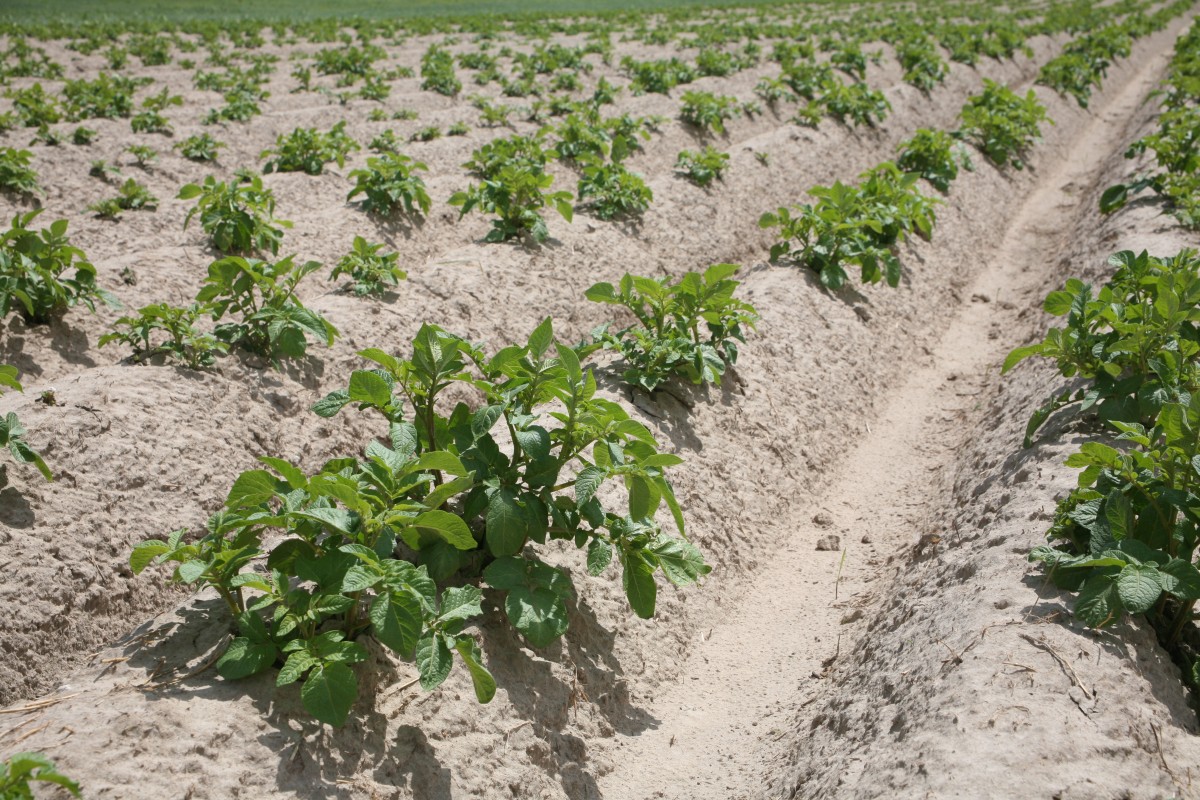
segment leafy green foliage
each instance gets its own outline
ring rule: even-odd
[[[47,94],[40,83],[22,89],[7,89],[4,96],[12,100],[13,111],[23,126],[37,128],[59,122],[63,117],[62,109],[53,96]]]
[[[1111,281],[1092,297],[1091,289],[1075,279],[1046,298],[1046,310],[1069,317],[1066,329],[1052,329],[1042,343],[1013,351],[1005,362],[1005,370],[1032,354],[1055,358],[1063,375],[1091,380],[1074,397],[1065,392],[1034,414],[1026,440],[1054,407],[1080,401],[1119,432],[1117,446],[1086,440],[1065,464],[1081,469],[1077,488],[1059,502],[1048,537],[1052,545],[1034,548],[1029,559],[1043,563],[1056,586],[1078,593],[1074,613],[1089,626],[1099,628],[1121,620],[1126,613],[1147,615],[1167,648],[1177,649],[1200,595],[1200,575],[1196,563],[1200,517],[1196,512],[1200,494],[1200,392],[1195,391],[1200,373],[1200,313],[1195,302],[1200,289],[1200,255],[1187,249],[1167,259],[1124,251],[1110,260],[1118,268]]]
[[[102,73],[91,81],[84,79],[66,81],[63,90],[66,114],[69,119],[74,120],[97,118],[113,119],[130,117],[133,110],[133,94],[142,81],[131,78]]]
[[[273,192],[263,187],[260,177],[255,176],[249,181],[219,182],[209,175],[202,184],[187,184],[180,190],[179,199],[197,199],[197,203],[189,212],[185,220],[185,230],[194,215],[199,214],[202,228],[209,237],[211,245],[220,252],[249,254],[258,251],[268,251],[276,255],[282,240],[283,228],[292,226],[289,221],[274,219],[275,202]]]
[[[341,258],[333,270],[331,277],[335,280],[344,275],[348,275],[354,279],[352,286],[353,291],[357,296],[383,294],[390,286],[394,286],[407,277],[407,273],[397,266],[398,253],[383,253],[384,244],[370,243],[360,236],[355,236],[351,252]]]
[[[317,312],[305,307],[295,295],[297,285],[305,277],[321,267],[320,262],[310,261],[296,266],[291,255],[272,264],[258,259],[233,256],[212,262],[205,283],[196,298],[199,303],[207,305],[214,320],[218,321],[215,334],[221,341],[276,360],[284,358],[302,359],[306,354],[309,335],[330,347],[337,335],[337,329]],[[225,317],[234,317],[234,322],[218,322]]]
[[[728,164],[729,158],[728,154],[721,152],[710,146],[706,146],[703,151],[695,151],[683,150],[678,154],[676,163],[675,170],[697,185],[704,187],[708,186],[715,180],[720,179]]]
[[[32,167],[32,153],[27,150],[18,150],[14,148],[0,148],[0,190],[27,196],[33,196],[41,193],[37,180],[37,173]]]
[[[429,214],[431,203],[424,182],[416,172],[427,170],[427,165],[395,152],[389,152],[368,159],[366,168],[352,171],[349,177],[355,181],[355,185],[346,200],[352,200],[359,195],[366,195],[361,203],[363,209],[369,213],[385,216],[401,211],[412,217]]]
[[[532,647],[545,647],[563,635],[569,624],[567,601],[574,592],[568,574],[538,559],[537,548],[558,539],[586,551],[589,574],[599,576],[617,560],[630,606],[639,617],[654,615],[658,571],[677,586],[693,583],[709,571],[697,549],[683,538],[683,516],[664,470],[681,459],[659,451],[651,433],[614,403],[595,396],[596,383],[572,349],[556,343],[549,319],[523,345],[509,346],[492,355],[432,325],[421,326],[407,361],[376,349],[361,352],[375,367],[351,373],[348,388],[331,393],[313,408],[327,418],[349,405],[380,415],[387,427],[386,445],[373,439],[362,458],[336,458],[312,476],[281,459],[262,458],[266,468],[241,473],[202,537],[185,544],[183,530],[136,546],[130,564],[136,573],[155,561],[174,563],[173,580],[199,588],[211,586],[225,600],[239,631],[216,667],[225,679],[247,677],[281,664],[277,685],[304,680],[300,699],[318,721],[340,726],[351,711],[359,686],[350,665],[366,657],[356,638],[369,634],[403,658],[415,660],[422,687],[431,691],[446,680],[456,660],[467,668],[480,702],[491,700],[497,688],[466,625],[482,613],[480,581],[501,594],[507,618]],[[625,485],[628,503],[617,509],[600,486],[609,482]],[[472,407],[461,401],[446,416],[442,399],[448,390],[477,397]],[[655,522],[656,511],[665,504],[681,535],[671,536]],[[263,554],[268,574],[250,567]]]
[[[120,188],[116,197],[103,200],[91,204],[87,207],[103,218],[117,219],[122,211],[131,210],[153,210],[157,208],[158,200],[146,186],[131,178],[126,180]]]
[[[26,431],[14,413],[9,413],[0,419],[0,447],[6,450],[19,463],[32,463],[48,482],[53,480],[52,474],[42,458],[23,438]],[[0,396],[5,388],[22,391],[22,387],[18,380],[16,368],[8,365],[0,365]],[[0,791],[4,790],[4,764],[0,762]],[[4,468],[0,466],[0,487],[5,482],[6,476]]]
[[[1012,350],[1003,365],[1005,373],[1027,358],[1037,356],[1053,359],[1064,378],[1090,380],[1084,388],[1056,391],[1034,414],[1027,428],[1025,442],[1029,447],[1037,430],[1054,411],[1077,403],[1081,412],[1090,412],[1103,422],[1124,421],[1151,427],[1164,402],[1182,402],[1190,394],[1200,390],[1200,364],[1196,363],[1200,346],[1200,275],[1200,256],[1186,250],[1171,258],[1163,259],[1123,250],[1108,261],[1116,270],[1109,282],[1097,292],[1090,286],[1072,278],[1063,289],[1048,294],[1043,305],[1045,312],[1065,318],[1065,326],[1051,328],[1042,342]]]
[[[460,207],[460,218],[475,209],[498,216],[484,241],[499,242],[525,236],[536,244],[548,239],[549,231],[541,212],[547,207],[552,207],[569,222],[573,219],[572,194],[564,191],[552,192],[553,177],[545,172],[545,164],[557,153],[543,149],[541,137],[512,136],[494,141],[474,151],[471,160],[464,166],[482,180],[465,191],[456,192],[449,200],[450,205]]]
[[[78,126],[73,131],[71,137],[72,143],[76,145],[88,145],[94,142],[98,133],[93,129],[82,126]]]
[[[462,88],[462,84],[457,78],[454,71],[454,60],[449,51],[439,48],[436,44],[432,44],[423,56],[421,64],[422,89],[451,97],[457,96]]]
[[[653,199],[653,193],[641,176],[628,170],[620,163],[591,163],[583,167],[583,174],[578,183],[578,201],[587,203],[587,209],[598,218],[606,220],[639,215],[648,208]]]
[[[876,123],[884,120],[892,107],[880,91],[871,89],[864,83],[860,82],[845,84],[835,78],[831,78],[824,83],[821,94],[817,102],[823,107],[837,120],[844,123],[850,122],[857,126],[865,125],[873,127]]]
[[[66,220],[57,220],[47,228],[32,230],[28,226],[41,213],[40,209],[13,217],[10,229],[0,234],[0,319],[16,308],[28,322],[37,324],[49,322],[52,317],[80,303],[94,313],[96,299],[114,307],[118,305],[110,294],[96,285],[96,270],[82,251],[71,245],[66,235],[68,224]]]
[[[1114,58],[1130,56],[1133,38],[1121,26],[1110,26],[1082,36],[1067,44],[1060,55],[1043,65],[1039,73],[1038,83],[1048,86],[1061,94],[1073,96],[1081,107],[1087,108],[1093,86],[1099,88]]]
[[[896,44],[896,54],[901,66],[905,71],[903,80],[927,93],[943,82],[948,74],[948,67],[933,41],[923,36],[904,39]]]
[[[277,137],[276,146],[263,151],[259,158],[270,158],[264,166],[263,173],[280,172],[304,172],[310,175],[322,174],[325,163],[336,162],[339,167],[344,166],[346,154],[361,149],[359,144],[345,134],[345,120],[336,123],[329,132],[320,132],[313,128],[296,128],[291,133]]]
[[[1040,103],[1032,89],[1023,97],[1018,96],[1008,87],[985,78],[983,92],[970,97],[960,112],[961,128],[955,135],[972,142],[999,168],[1011,163],[1018,170],[1023,169],[1029,148],[1042,137],[1039,123],[1044,121],[1052,123],[1047,116],[1045,107]]]
[[[846,265],[853,264],[860,266],[862,283],[876,283],[883,279],[893,288],[899,284],[903,266],[894,252],[897,244],[913,233],[929,239],[935,220],[935,208],[939,201],[926,197],[916,188],[917,174],[903,172],[891,162],[885,162],[863,174],[863,182],[857,187],[836,182],[832,187],[816,186],[808,191],[818,202],[765,213],[758,222],[761,228],[780,227],[780,239],[771,249],[772,263],[784,258],[818,272],[822,285],[835,290],[841,288],[847,279]]]
[[[674,57],[667,60],[647,61],[639,61],[627,55],[621,62],[621,67],[631,79],[631,90],[636,96],[648,92],[652,93],[667,94],[678,85],[690,83],[698,77],[698,73],[692,66]]]
[[[81,797],[79,785],[75,781],[58,772],[53,761],[40,753],[25,752],[16,754],[4,761],[0,761],[0,797],[4,800],[34,800],[34,795],[30,786],[30,782],[39,782],[57,785],[75,797]]]
[[[442,133],[439,127],[435,126],[426,126],[415,131],[410,137],[410,141],[419,142],[425,142],[432,141],[441,137]]]
[[[216,161],[218,157],[218,150],[226,145],[205,132],[187,138],[175,145],[182,155],[189,160],[197,162],[209,162]]]
[[[686,123],[692,125],[706,133],[725,134],[724,121],[733,118],[738,110],[738,101],[735,97],[714,95],[708,92],[689,91],[683,93],[680,117]]]
[[[217,355],[228,352],[229,345],[209,333],[199,331],[194,327],[199,318],[210,313],[208,308],[195,304],[185,307],[175,307],[163,302],[139,308],[136,316],[123,316],[114,323],[112,331],[101,336],[99,340],[100,348],[114,342],[131,348],[133,361],[142,362],[160,356],[193,369],[200,369],[212,366]]]
[[[731,280],[739,267],[731,263],[710,266],[704,273],[689,272],[673,285],[668,280],[625,275],[617,287],[607,283],[594,284],[586,293],[588,300],[626,307],[641,324],[613,332],[605,325],[592,333],[599,346],[619,353],[626,366],[622,376],[628,384],[652,391],[673,376],[684,377],[696,384],[719,381],[728,367],[735,364],[738,354],[737,342],[744,342],[744,328],[753,328],[758,317],[754,306],[732,297],[739,281]]]
[[[899,144],[899,157],[896,163],[899,168],[907,172],[915,172],[944,194],[948,192],[950,184],[957,178],[960,166],[971,172],[973,165],[969,156],[949,133],[923,128],[916,131],[913,136]]]
[[[150,146],[133,144],[126,147],[125,151],[134,157],[135,164],[143,170],[148,170],[151,163],[157,159],[157,151]]]

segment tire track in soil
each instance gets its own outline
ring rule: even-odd
[[[1008,225],[1003,242],[964,294],[965,302],[927,361],[910,375],[868,429],[869,433],[828,478],[825,495],[801,506],[778,526],[780,549],[722,621],[696,641],[677,683],[648,704],[647,712],[660,723],[637,736],[617,736],[612,760],[622,766],[599,781],[606,798],[742,799],[780,796],[769,779],[788,765],[787,751],[803,709],[822,696],[840,652],[851,653],[855,624],[886,598],[892,575],[939,547],[942,521],[951,517],[953,471],[960,445],[984,420],[976,396],[999,380],[997,366],[1017,342],[1007,339],[1002,321],[1014,306],[1006,299],[1046,290],[1038,264],[1056,258],[1077,214],[1099,212],[1079,208],[1077,199],[1102,179],[1105,162],[1124,144],[1131,119],[1161,78],[1170,50],[1152,54],[1112,100],[1093,111],[1067,160],[1042,166],[1046,170]],[[838,534],[841,559],[813,558],[814,541]],[[846,786],[869,765],[856,758],[843,778]]]

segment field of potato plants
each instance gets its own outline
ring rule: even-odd
[[[325,18],[275,9],[276,18],[0,17],[0,798],[464,798],[762,800],[781,798],[1200,798],[1200,28],[1193,0],[828,1],[624,11]]]

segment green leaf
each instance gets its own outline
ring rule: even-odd
[[[277,649],[272,643],[256,643],[245,637],[234,638],[216,664],[217,671],[223,678],[234,680],[257,674],[269,668],[274,662],[277,656]]]
[[[659,536],[648,548],[655,556],[666,577],[677,586],[687,585],[695,582],[701,576],[711,572],[711,567],[704,563],[703,557],[698,548],[686,541],[665,536]]]
[[[578,473],[575,484],[576,503],[581,506],[588,502],[594,495],[607,476],[607,471],[599,466],[587,466]]]
[[[465,620],[482,614],[482,594],[480,588],[473,586],[448,588],[443,594],[439,619],[444,622],[449,622]]]
[[[171,548],[164,542],[156,540],[150,540],[139,543],[135,546],[130,556],[130,567],[134,574],[139,574],[156,558],[161,554],[169,552]]]
[[[319,416],[326,418],[335,416],[346,405],[352,402],[348,392],[345,390],[336,390],[315,403],[310,409]]]
[[[456,639],[455,648],[460,656],[471,675],[477,699],[481,703],[488,703],[494,696],[497,690],[495,679],[482,663],[482,655],[478,645],[471,637],[461,636]]]
[[[554,337],[551,317],[546,317],[535,329],[530,335],[528,343],[528,347],[532,356],[536,359],[540,359],[550,347]]]
[[[310,673],[301,690],[302,701],[305,709],[316,719],[334,727],[342,727],[357,696],[357,681],[352,669],[342,662],[333,662],[316,667]]]
[[[507,556],[494,559],[484,570],[483,576],[488,585],[499,590],[508,590],[526,585],[528,563],[526,559],[515,556]]]
[[[423,624],[422,611],[420,601],[409,592],[391,592],[379,594],[371,605],[369,615],[376,638],[382,643],[407,659],[414,657],[417,642],[420,636]]]
[[[598,538],[593,538],[588,547],[587,558],[587,568],[588,574],[594,577],[600,575],[611,563],[613,552],[612,546],[605,540]]]
[[[270,473],[264,470],[250,470],[240,474],[230,490],[225,503],[226,507],[233,509],[258,506],[274,498],[277,494],[277,488],[279,481]]]
[[[631,607],[638,616],[644,619],[652,618],[655,611],[657,587],[654,577],[654,567],[637,551],[623,554],[623,587]]]
[[[304,640],[295,640],[285,647],[285,649],[299,645],[300,649],[293,649],[277,676],[276,685],[282,687],[298,681],[314,666],[318,664],[317,658],[306,648]]]
[[[1128,565],[1123,568],[1116,578],[1117,592],[1121,602],[1130,613],[1144,613],[1154,606],[1162,592],[1162,587],[1158,578],[1158,569],[1149,565]]]
[[[546,588],[531,589],[524,587],[516,587],[509,591],[506,598],[505,608],[508,619],[534,647],[545,647],[564,634],[568,627],[567,609],[559,596],[551,590]]]
[[[451,652],[443,640],[442,636],[433,631],[427,631],[418,641],[416,650],[415,659],[420,674],[420,684],[424,690],[429,691],[443,683],[448,676],[453,664]]]
[[[1085,582],[1080,591],[1075,608],[1076,615],[1091,627],[1098,628],[1117,620],[1124,610],[1116,585],[1110,576],[1102,575],[1094,575]]]
[[[461,518],[452,513],[440,510],[433,510],[422,513],[414,520],[413,525],[420,530],[429,531],[439,536],[459,550],[470,550],[476,548],[476,542],[467,525]]]
[[[486,523],[486,537],[489,549],[496,556],[509,556],[520,552],[526,541],[527,531],[525,517],[511,490],[505,488],[494,492],[487,506]]]
[[[356,370],[351,375],[348,392],[349,399],[356,402],[369,404],[381,409],[385,408],[391,403],[391,387],[387,381],[377,373],[369,370]]]
[[[459,477],[467,475],[468,471],[457,456],[447,451],[430,451],[421,455],[417,462],[418,469],[425,471],[439,471]]]
[[[316,521],[326,528],[331,529],[348,537],[352,537],[358,526],[359,519],[358,515],[345,509],[313,507],[308,509],[292,512],[289,516]]]

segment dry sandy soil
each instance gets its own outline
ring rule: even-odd
[[[1037,87],[1055,122],[1024,172],[999,172],[978,156],[941,207],[933,240],[905,246],[903,285],[824,292],[810,274],[765,263],[771,237],[754,224],[762,212],[801,200],[806,187],[851,178],[889,155],[917,127],[949,128],[982,73],[1024,88],[1063,41],[1033,40],[1034,57],[962,67],[928,97],[902,82],[894,59],[872,67],[867,82],[885,92],[895,111],[878,129],[799,128],[772,114],[735,122],[718,146],[732,155],[726,179],[705,191],[672,174],[675,153],[698,142],[686,128],[670,123],[630,163],[652,186],[656,199],[640,225],[550,219],[552,238],[542,249],[480,243],[489,225],[480,215],[460,220],[444,199],[468,182],[459,166],[492,130],[407,147],[430,167],[431,218],[416,230],[380,226],[344,200],[362,153],[323,175],[267,175],[283,217],[295,221],[281,251],[332,263],[358,234],[396,248],[410,276],[385,303],[353,297],[319,276],[301,293],[343,332],[334,347],[281,374],[249,359],[228,358],[212,373],[119,363],[123,353],[94,345],[119,312],[73,313],[48,327],[28,328],[12,316],[0,336],[0,362],[19,366],[27,392],[0,400],[0,411],[16,410],[57,475],[52,485],[16,468],[0,499],[0,703],[0,751],[43,750],[85,785],[87,797],[599,798],[934,797],[1137,798],[1200,797],[1200,739],[1176,669],[1136,621],[1099,635],[1076,624],[1061,597],[1024,560],[1074,473],[1060,465],[1077,432],[1055,423],[1034,449],[1019,449],[1024,420],[1055,383],[1053,372],[1030,365],[1001,382],[1002,356],[1046,329],[1040,298],[1069,275],[1101,279],[1107,254],[1126,248],[1173,254],[1188,238],[1152,205],[1137,204],[1105,221],[1095,211],[1100,190],[1136,169],[1119,155],[1153,118],[1146,102],[1187,19],[1177,21],[1115,66],[1088,111]],[[497,346],[522,337],[549,313],[562,340],[578,341],[609,312],[582,300],[587,286],[628,272],[674,276],[724,260],[744,264],[742,293],[763,316],[737,367],[719,387],[634,396],[602,370],[600,383],[687,461],[672,473],[694,539],[715,569],[700,588],[663,592],[655,621],[633,619],[612,575],[587,579],[572,551],[559,554],[579,590],[566,640],[541,652],[522,646],[492,604],[477,632],[501,689],[491,705],[478,706],[461,669],[434,694],[411,685],[414,668],[373,649],[355,710],[344,729],[325,729],[303,716],[295,686],[277,691],[268,677],[230,684],[206,668],[226,632],[214,597],[187,598],[154,574],[132,577],[126,563],[132,543],[185,526],[197,529],[220,505],[234,476],[265,454],[310,467],[358,451],[375,431],[354,414],[322,421],[307,408],[344,381],[368,345],[400,353],[424,320]],[[34,148],[50,218],[67,217],[73,237],[127,307],[192,298],[212,257],[199,230],[182,228],[190,204],[167,198],[208,171],[167,152],[169,139],[129,135],[127,121],[96,121],[97,145]],[[367,102],[341,107],[315,95],[292,95],[283,61],[264,118],[225,131],[219,174],[227,177],[296,125],[327,127],[346,116],[354,139],[476,119],[471,107],[418,91],[419,79],[399,81],[385,107],[419,110],[417,122],[366,123]],[[127,160],[119,151],[136,138],[163,151],[150,172],[124,166],[164,201],[155,213],[127,212],[118,224],[91,218],[85,206],[110,192],[86,174],[91,159]],[[164,66],[139,70],[187,98],[172,115],[177,139],[203,130],[198,121],[218,95],[192,89],[188,73]],[[768,66],[691,86],[749,98]],[[653,95],[621,98],[616,111],[674,116],[679,100]],[[103,60],[50,47],[74,74],[94,74]],[[415,67],[428,42],[415,39],[393,62]],[[0,144],[26,146],[28,131],[15,131]],[[58,405],[36,402],[51,387]]]

